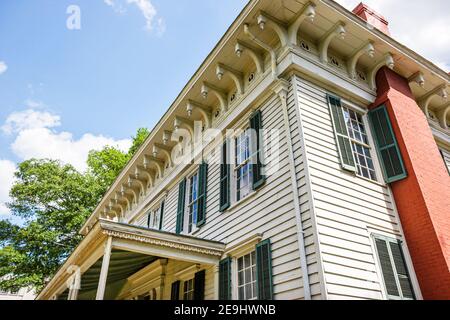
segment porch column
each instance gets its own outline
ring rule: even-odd
[[[450,202],[450,179],[442,159],[425,115],[416,102],[406,79],[388,68],[382,68],[377,75],[378,98],[373,107],[385,104],[395,133],[408,175],[406,179],[392,183],[392,189],[409,250],[424,299],[450,299],[450,226],[449,222]]]
[[[108,272],[110,260],[112,245],[112,237],[108,237],[107,242],[106,240],[102,264],[98,287],[96,296],[96,300],[103,300],[106,286],[106,283]]]
[[[218,264],[214,266],[213,265],[214,279],[214,300],[219,300],[219,266]]]
[[[74,270],[72,278],[72,281],[69,287],[68,301],[69,300],[77,300],[78,294],[81,284],[81,275],[80,268],[76,266],[71,270]]]

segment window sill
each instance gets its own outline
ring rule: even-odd
[[[381,182],[373,180],[370,179],[363,176],[360,176],[356,174],[354,176],[357,178],[361,179],[368,182],[378,186],[385,187],[385,188],[388,187],[388,184],[384,183],[386,182]]]
[[[254,198],[257,193],[258,190],[254,190],[248,195],[244,198],[238,201],[231,204],[223,213],[227,213],[232,211],[237,207],[247,202],[251,199]]]

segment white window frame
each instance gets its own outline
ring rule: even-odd
[[[251,162],[251,135],[249,132],[250,128],[251,127],[247,126],[238,130],[236,135],[233,136],[232,153],[232,171],[233,183],[230,185],[233,185],[232,190],[233,195],[232,195],[231,199],[233,199],[235,203],[242,201],[250,196],[254,191],[252,188],[253,180],[253,176]],[[238,170],[244,166],[248,166],[248,184],[249,192],[243,197],[241,196],[239,200],[237,195],[238,189]],[[245,159],[243,163],[239,165],[237,163],[237,155],[236,151],[238,138],[242,137],[243,135],[247,136],[249,140],[248,148],[249,158]]]
[[[186,301],[190,301],[194,300],[195,290],[195,283],[194,278],[193,278],[182,281],[182,286],[183,287],[182,294],[183,298],[182,300]],[[185,295],[188,293],[190,295],[192,295],[191,299],[185,299]],[[187,292],[186,289],[186,285],[188,284],[191,283],[191,287]]]
[[[197,167],[194,171],[190,173],[186,179],[186,185],[185,200],[184,198],[185,203],[183,215],[183,229],[182,233],[187,234],[189,235],[194,233],[198,230],[197,225],[197,221],[194,220],[194,216],[193,218],[191,231],[189,231],[189,226],[190,210],[191,204],[192,206],[194,202],[191,203],[190,201],[191,183],[191,179],[193,176],[197,176],[197,197],[195,201],[197,202],[197,220],[198,218],[198,202],[199,180],[200,176],[199,175],[199,168]]]
[[[161,209],[162,205],[165,200],[164,199],[157,203],[159,204],[154,206],[149,210],[147,212],[147,227],[150,229],[155,230],[162,230],[162,228],[160,229],[159,226],[163,224],[162,223],[161,219],[165,218],[161,215]],[[157,223],[158,223],[157,227],[154,227],[148,222],[153,221],[154,221],[155,217],[157,218]],[[152,218],[148,218],[151,214]]]
[[[380,162],[378,157],[378,153],[375,148],[376,144],[372,134],[371,126],[369,122],[368,115],[368,110],[361,107],[347,100],[341,98],[341,103],[343,108],[349,109],[355,112],[361,116],[366,132],[368,140],[369,146],[368,144],[370,154],[372,159],[375,171],[376,180],[370,179],[358,174],[356,170],[355,176],[359,178],[370,182],[379,184],[386,185],[383,178],[383,173]],[[352,146],[352,153],[355,163],[355,167],[357,171],[357,165],[354,152]],[[354,139],[352,139],[349,134],[350,143],[353,144]]]
[[[238,261],[239,259],[251,254],[254,253],[255,257],[254,259],[255,277],[252,282],[255,286],[255,297],[251,299],[246,299],[249,301],[253,301],[258,299],[257,284],[257,272],[256,267],[257,269],[256,254],[256,248],[252,248],[244,253],[239,255],[232,258],[232,266],[233,264],[232,273],[233,280],[232,283],[233,287],[232,288],[232,298],[236,300],[239,300],[239,268]],[[244,292],[245,290],[245,284],[244,286]]]

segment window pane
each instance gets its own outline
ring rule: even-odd
[[[256,268],[255,251],[242,257],[238,258],[237,262],[238,270],[238,295],[239,299],[243,299],[247,300],[256,298],[256,275],[255,277]]]

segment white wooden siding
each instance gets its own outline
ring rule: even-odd
[[[270,238],[272,246],[272,256],[274,295],[275,299],[304,299],[302,276],[297,238],[297,229],[295,217],[289,159],[287,151],[285,127],[281,110],[282,106],[279,97],[274,94],[261,105],[263,125],[264,129],[278,129],[280,138],[280,159],[279,170],[274,174],[268,177],[265,185],[258,191],[223,213],[219,212],[219,184],[220,166],[215,164],[209,165],[208,171],[206,223],[192,236],[223,242],[230,246],[237,244],[250,235],[259,233],[263,234],[264,239]],[[312,287],[312,293],[314,297],[319,298],[320,290],[313,239],[308,202],[306,194],[306,182],[304,176],[303,164],[300,159],[302,154],[295,107],[295,94],[290,90],[288,101],[289,118],[295,156],[297,157],[296,167],[302,213],[302,218],[305,228],[305,236],[308,270]],[[178,183],[168,191],[165,203],[163,229],[170,232],[175,232],[178,197]],[[207,277],[206,285],[210,290],[207,295],[212,295],[213,277]],[[210,162],[217,163],[220,156],[220,151],[213,154]],[[135,224],[145,225],[147,221],[143,218],[137,218]],[[269,170],[277,163],[269,161],[265,169]],[[264,143],[264,154],[268,154],[270,145]]]
[[[372,247],[370,234],[367,228],[373,228],[398,238],[401,233],[399,223],[396,218],[395,207],[387,186],[369,181],[358,177],[341,169],[325,90],[314,84],[296,76],[297,82],[299,105],[304,134],[315,212],[320,252],[323,266],[326,291],[328,299],[382,299],[382,284],[376,268],[375,257]],[[373,156],[377,157],[374,151]]]

